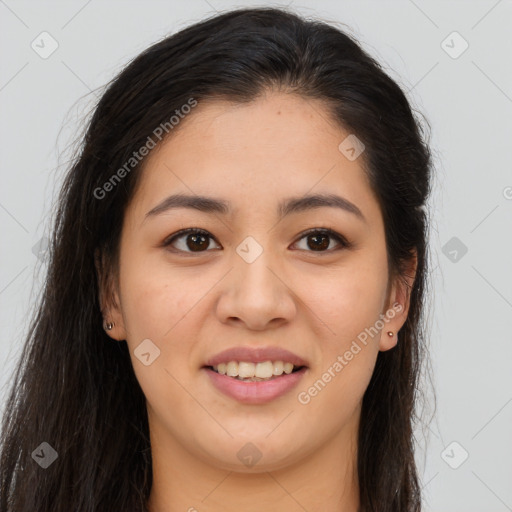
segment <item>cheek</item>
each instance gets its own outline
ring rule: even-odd
[[[122,299],[123,313],[130,343],[136,343],[138,339],[153,338],[158,345],[163,334],[172,327],[179,299],[170,293],[171,289],[167,283],[158,279],[156,274],[142,274],[131,274],[130,278],[125,280]]]
[[[198,300],[194,297],[200,293],[200,286],[191,287],[186,285],[186,277],[178,271],[153,258],[145,257],[132,252],[130,257],[121,268],[120,278],[122,295],[121,299],[124,319],[131,341],[135,342],[139,339],[154,338],[156,343],[163,343],[165,337],[169,335],[169,331],[176,328],[180,320],[193,306]]]
[[[123,284],[121,300],[127,335],[127,342],[135,374],[149,404],[156,410],[167,410],[170,403],[179,404],[184,392],[177,382],[184,382],[190,370],[186,364],[190,347],[182,341],[187,339],[185,331],[193,329],[192,314],[193,306],[199,300],[194,297],[201,292],[197,288],[193,294],[188,293],[177,273],[140,259],[133,258],[122,271],[120,277]],[[149,352],[150,356],[144,363],[142,354]]]
[[[378,354],[378,331],[372,330],[379,317],[384,300],[387,281],[379,274],[368,270],[364,272],[347,271],[338,274],[339,282],[326,282],[317,288],[312,298],[316,314],[329,329],[322,329],[323,334],[317,338],[320,358],[308,382],[297,391],[303,394],[297,397],[301,408],[307,412],[303,414],[304,428],[314,428],[320,436],[329,436],[338,431],[340,426],[352,420],[359,409],[362,399],[370,381]],[[320,425],[315,419],[320,417],[329,418]]]
[[[181,379],[191,370],[192,362],[189,357],[192,341],[200,337],[196,334],[202,323],[197,321],[197,313],[203,304],[201,301],[215,282],[192,268],[179,270],[170,266],[165,260],[146,257],[137,253],[127,251],[130,256],[121,269],[121,299],[123,314],[127,335],[127,341],[136,372],[147,385],[150,380],[161,378],[156,376],[166,369]],[[158,356],[150,366],[143,366],[137,359],[135,351],[142,341],[148,339],[160,350]],[[162,379],[168,380],[169,376],[165,374]],[[151,369],[149,373],[144,370]]]
[[[357,408],[370,380],[378,353],[379,330],[375,328],[384,304],[387,284],[387,275],[386,260],[379,259],[379,251],[375,250],[373,254],[369,251],[352,260],[354,264],[339,269],[327,278],[316,282],[316,286],[311,287],[311,308],[327,329],[322,329],[322,335],[317,338],[321,355],[320,360],[312,380],[314,387],[311,391],[312,409],[325,407],[337,411],[335,415],[338,421],[342,421]],[[319,398],[312,398],[316,392]]]
[[[317,316],[322,321],[330,328],[327,332],[334,338],[342,342],[355,338],[362,330],[373,325],[379,317],[385,300],[387,281],[386,269],[374,263],[373,265],[360,265],[348,266],[312,283],[308,288],[308,304]]]

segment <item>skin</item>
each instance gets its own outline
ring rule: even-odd
[[[106,307],[105,319],[116,323],[108,335],[128,343],[135,373],[146,397],[153,459],[153,485],[148,505],[150,512],[205,511],[357,511],[359,490],[356,474],[356,444],[362,398],[372,374],[378,352],[393,349],[408,312],[407,290],[399,280],[389,280],[383,220],[379,207],[362,167],[362,157],[350,162],[337,147],[349,133],[333,122],[320,102],[280,92],[268,92],[250,104],[236,105],[225,102],[200,102],[168,140],[148,155],[141,181],[127,209],[121,237],[119,280],[115,285],[115,300]],[[276,400],[262,405],[241,404],[216,390],[202,368],[208,358],[225,349],[239,345],[284,347],[308,361],[309,367],[298,386]],[[310,388],[349,348],[360,332],[371,326],[397,302],[404,306],[359,352],[306,405],[298,401],[297,394]],[[338,208],[323,207],[279,218],[275,207],[283,199],[311,193],[337,193],[357,205],[367,221]],[[145,219],[145,214],[171,193],[206,195],[232,202],[233,214],[226,216],[179,208]],[[174,250],[161,246],[166,238],[182,229],[193,227],[210,232],[209,246],[193,253],[187,244],[187,234],[174,242]],[[315,251],[316,244],[301,233],[311,228],[331,228],[354,244],[345,249],[333,238],[327,238],[328,248]],[[236,253],[237,246],[251,235],[264,250],[250,265]],[[133,352],[148,337],[160,349],[160,355],[146,367]],[[247,467],[236,455],[250,441],[263,456],[253,467]]]

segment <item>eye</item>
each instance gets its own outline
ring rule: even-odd
[[[341,235],[330,229],[324,229],[314,228],[302,234],[302,236],[299,241],[306,238],[308,240],[306,243],[306,247],[313,249],[307,252],[332,252],[332,248],[329,250],[330,243],[329,238],[333,239],[343,248],[350,248],[351,244]],[[308,249],[301,248],[301,250],[306,250]]]
[[[174,246],[173,252],[183,252],[188,253],[206,252],[210,245],[210,239],[214,240],[213,236],[208,232],[199,228],[189,228],[180,231],[172,235],[161,244],[165,247]],[[330,229],[325,229],[313,228],[302,234],[300,240],[308,238],[307,247],[313,250],[299,248],[308,252],[332,252],[331,244],[329,238],[334,240],[343,248],[349,248],[353,245],[346,240],[343,236]],[[177,240],[181,243],[176,244]]]
[[[163,246],[166,247],[172,245],[177,241],[185,237],[184,243],[180,242],[176,252],[205,252],[204,250],[208,248],[210,244],[209,239],[213,239],[211,234],[204,230],[196,228],[187,228],[189,229],[181,230],[164,241]]]

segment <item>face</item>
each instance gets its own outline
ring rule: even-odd
[[[383,217],[363,170],[362,154],[358,159],[338,148],[349,134],[330,119],[320,102],[274,92],[243,106],[223,102],[200,102],[175,134],[147,157],[139,186],[125,214],[121,242],[117,306],[109,308],[107,318],[116,323],[109,335],[128,344],[136,376],[145,395],[153,444],[157,440],[169,449],[222,469],[247,472],[279,469],[299,462],[326,446],[346,443],[356,435],[361,401],[374,369],[378,352],[394,348],[408,308],[400,283],[389,281]],[[256,372],[257,364],[271,361],[271,371],[296,358],[294,367],[305,366],[299,371],[266,380],[245,382],[207,368],[212,359],[227,349],[248,349],[246,353],[220,356],[221,362],[241,361],[241,365],[227,365],[226,371]],[[164,203],[169,196],[179,194],[197,199],[198,195],[225,203],[225,209],[203,201],[197,208]],[[292,200],[308,196],[340,196],[337,205],[299,201],[294,208],[278,209]],[[261,457],[252,467],[243,456]],[[269,372],[269,364],[260,364],[258,372]]]

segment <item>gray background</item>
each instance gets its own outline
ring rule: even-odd
[[[432,213],[432,294],[428,304],[432,359],[438,405],[431,425],[417,430],[418,442],[427,449],[417,452],[428,512],[512,511],[512,331],[512,274],[511,270],[512,170],[509,145],[512,141],[511,1],[315,1],[292,1],[292,9],[348,28],[406,90],[413,106],[423,112],[432,126],[432,143],[436,168],[436,179],[430,205]],[[70,147],[101,86],[135,56],[153,42],[211,14],[237,6],[284,5],[289,2],[230,2],[218,0],[160,1],[101,1],[31,2],[0,0],[0,106],[1,176],[0,199],[1,255],[0,280],[0,356],[2,408],[12,371],[27,330],[27,322],[45,273],[44,238],[48,233],[53,197],[65,171]],[[39,52],[51,49],[49,36],[38,36],[45,30],[59,44],[55,52],[45,59],[30,46],[34,40]]]

